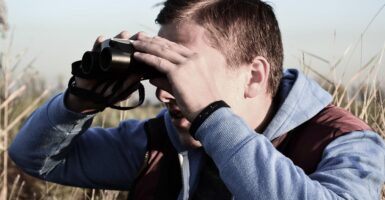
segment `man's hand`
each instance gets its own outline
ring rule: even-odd
[[[208,105],[213,102],[220,99],[219,91],[216,82],[213,70],[208,64],[201,54],[193,51],[182,45],[178,44],[157,36],[150,38],[139,32],[137,35],[137,40],[133,41],[134,46],[139,52],[134,53],[134,58],[156,68],[159,71],[167,75],[168,80],[164,79],[155,79],[151,80],[151,83],[158,87],[171,93],[175,98],[179,107],[184,115],[189,121],[193,121],[198,114]]]
[[[105,105],[95,104],[94,102],[85,100],[77,97],[73,94],[69,93],[65,101],[67,108],[75,112],[82,113],[91,112],[103,109]],[[100,80],[88,79],[84,79],[79,77],[75,77],[76,88],[77,87],[88,90],[92,90],[97,84],[101,85],[97,87],[95,92],[100,94],[106,97],[112,94],[112,88],[116,82],[111,84],[106,91],[102,92],[103,88],[106,86],[106,82],[100,84]],[[136,75],[129,75],[124,81],[120,89],[111,97],[110,101],[116,103],[120,101],[124,100],[128,98],[130,94],[127,96],[121,97],[122,93],[128,88],[139,81],[140,81],[140,77]],[[100,48],[101,43],[105,40],[103,36],[99,36],[96,40],[93,47],[92,51],[101,51],[101,46]],[[115,38],[126,39],[130,39],[129,33],[123,30],[121,33],[115,36]]]

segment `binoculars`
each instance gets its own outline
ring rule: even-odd
[[[105,41],[101,45],[101,52],[90,51],[84,52],[81,62],[77,63],[74,70],[77,72],[76,75],[84,78],[103,79],[117,79],[124,78],[128,75],[133,74],[137,74],[141,76],[143,81],[145,79],[157,78],[165,75],[161,73],[154,68],[136,60],[133,57],[135,50],[130,40],[117,39],[113,38]]]
[[[135,60],[133,56],[134,52],[136,51],[130,40],[114,39],[105,40],[101,45],[101,52],[92,51],[88,51],[83,54],[82,60],[73,62],[72,65],[72,76],[68,83],[69,94],[70,93],[80,98],[88,100],[114,109],[123,110],[129,110],[138,107],[144,102],[145,96],[144,86],[139,82],[126,89],[121,95],[126,96],[137,90],[139,95],[139,101],[135,106],[125,107],[118,106],[113,104],[115,102],[110,102],[109,98],[117,92],[122,85],[124,80],[128,75],[135,74],[140,76],[141,80],[164,77],[166,76],[154,68],[142,62]],[[88,90],[77,87],[75,77],[80,77],[86,79],[92,79],[99,80],[92,90]],[[106,97],[101,94],[95,92],[97,87],[104,83],[108,83],[103,87],[102,91],[106,91],[109,85],[114,83],[111,95]]]

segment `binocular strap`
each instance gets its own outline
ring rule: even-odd
[[[99,111],[103,111],[105,107],[108,107],[119,110],[130,110],[135,108],[143,104],[145,97],[145,90],[143,85],[139,82],[130,87],[125,90],[118,96],[113,98],[118,100],[122,100],[137,90],[139,94],[139,100],[137,104],[133,106],[126,107],[114,105],[115,102],[111,101],[116,92],[120,89],[123,84],[123,80],[108,80],[102,81],[95,85],[92,90],[83,89],[76,86],[75,76],[72,76],[68,83],[68,92],[74,95],[79,98],[92,102],[96,104],[100,104],[103,108]],[[106,96],[103,95],[106,91],[112,84],[114,84],[111,94]],[[98,88],[105,83],[105,84],[100,93],[97,93],[96,90]]]

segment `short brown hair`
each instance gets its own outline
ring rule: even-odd
[[[222,52],[226,57],[228,64],[237,65],[249,63],[257,56],[262,56],[266,58],[271,66],[270,70],[268,91],[273,97],[277,92],[282,75],[283,50],[280,30],[274,13],[272,7],[264,2],[257,0],[167,0],[164,4],[164,6],[156,18],[156,22],[162,25],[181,22],[188,20],[192,20],[206,29],[211,34],[207,35],[213,47]]]

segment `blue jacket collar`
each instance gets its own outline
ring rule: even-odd
[[[279,107],[275,115],[263,133],[270,141],[286,133],[305,122],[314,116],[330,103],[331,103],[332,99],[331,95],[315,82],[307,77],[296,69],[286,69],[284,73],[281,83],[279,92],[277,97],[279,98]]]

